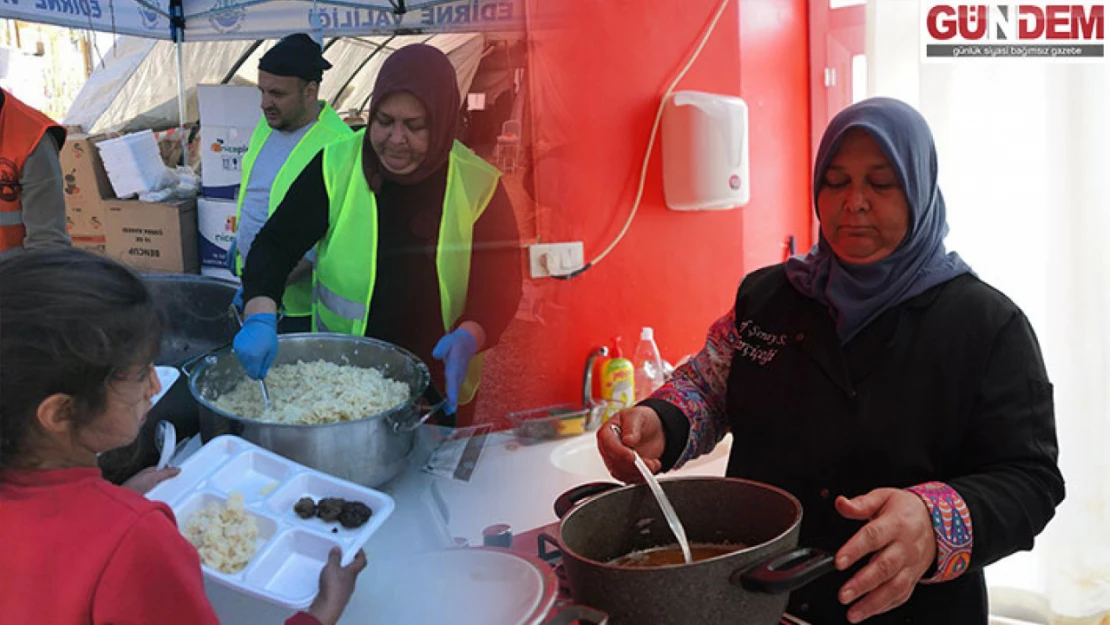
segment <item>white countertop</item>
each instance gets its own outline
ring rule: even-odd
[[[466,538],[471,545],[482,545],[482,529],[497,523],[508,523],[514,532],[524,532],[557,520],[553,510],[554,500],[568,489],[592,481],[612,481],[598,455],[593,432],[562,440],[525,445],[509,433],[490,434],[469,482],[430,475],[419,470],[430,453],[425,435],[408,471],[381,489],[395,497],[395,512],[364,547],[370,562],[339,625],[380,625],[374,621],[374,577],[388,574],[389,561],[407,554],[450,546],[452,537]],[[280,625],[293,612],[235,592],[206,579],[206,591],[222,623],[233,625]],[[666,476],[724,475],[731,438],[727,436],[713,452]],[[441,504],[446,504],[447,521],[441,511]]]
[[[453,536],[466,538],[473,545],[482,545],[482,530],[491,524],[504,523],[510,525],[515,534],[557,521],[552,505],[559,495],[576,486],[589,482],[614,481],[605,468],[597,451],[593,432],[571,438],[535,444],[523,444],[509,433],[497,433],[489,438],[471,480],[467,483],[442,480],[438,485],[450,511],[449,527]],[[666,474],[663,478],[699,475],[724,476],[732,436],[726,436],[712,453],[697,459],[680,469]]]

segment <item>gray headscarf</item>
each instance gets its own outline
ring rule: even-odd
[[[891,162],[909,203],[910,217],[907,233],[896,249],[888,257],[863,265],[844,263],[837,258],[822,233],[816,245],[803,257],[791,257],[786,264],[787,278],[798,291],[827,305],[835,317],[838,334],[843,345],[883,312],[935,286],[972,270],[955,252],[946,253],[943,241],[948,232],[945,203],[937,181],[937,157],[931,132],[926,121],[915,109],[900,101],[888,98],[871,98],[848,107],[835,116],[824,133],[817,156],[813,175],[814,203],[821,190],[825,171],[847,132],[858,128],[867,132]]]

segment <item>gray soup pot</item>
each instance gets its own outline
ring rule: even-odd
[[[414,447],[416,428],[435,412],[421,399],[431,380],[427,366],[411,353],[393,344],[369,338],[338,334],[279,334],[279,351],[273,365],[323,360],[337,364],[379,368],[386,377],[410,384],[410,397],[405,403],[389,411],[367,415],[361,419],[328,424],[294,425],[262,421],[229,413],[215,406],[214,400],[247,378],[230,346],[226,346],[183,366],[191,393],[200,407],[200,432],[205,442],[223,434],[236,435],[304,465],[347,480],[373,488],[388,482],[404,468]]]
[[[732,478],[694,477],[666,480],[661,483],[692,543],[747,545],[737,551],[690,564],[645,568],[615,566],[607,563],[630,552],[677,543],[647,485],[587,484],[568,491],[556,503],[556,514],[561,517],[558,536],[541,535],[540,542],[558,545],[575,602],[607,612],[612,625],[716,624],[775,625],[784,614],[790,592],[835,569],[833,556],[815,549],[797,549],[802,515],[802,505],[791,494],[767,484]]]

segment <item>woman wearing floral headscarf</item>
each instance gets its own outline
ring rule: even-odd
[[[1035,335],[1023,312],[1008,298],[977,278],[957,254],[945,252],[946,207],[937,182],[937,159],[931,133],[922,115],[901,101],[875,97],[849,107],[833,118],[820,144],[813,181],[821,237],[808,255],[750,273],[739,287],[733,309],[710,329],[706,347],[648,400],[615,416],[613,425],[598,432],[598,445],[614,477],[638,482],[632,459],[633,448],[656,470],[670,470],[712,449],[728,430],[734,434],[727,475],[766,482],[790,491],[804,506],[800,543],[835,553],[836,571],[792,593],[789,611],[812,623],[986,624],[988,609],[983,567],[1018,550],[1029,549],[1064,497],[1064,481],[1058,468],[1052,392]]]
[[[287,276],[302,255],[316,244],[312,321],[314,331],[371,336],[405,347],[431,366],[434,380],[445,381],[449,414],[462,404],[472,406],[481,373],[481,352],[495,344],[515,313],[521,292],[519,237],[514,215],[496,169],[455,140],[461,105],[456,73],[449,59],[434,46],[415,44],[398,49],[383,64],[374,87],[368,127],[347,140],[328,146],[307,166],[255,240],[243,272],[246,320],[233,346],[248,376],[263,379],[277,353],[276,314]]]

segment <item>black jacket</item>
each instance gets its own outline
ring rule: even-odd
[[[378,218],[377,280],[365,335],[406,347],[430,367],[437,384],[442,378],[442,363],[432,357],[433,348],[444,333],[436,264],[439,228],[448,172],[447,164],[419,185],[401,185],[387,181],[376,195]],[[281,203],[257,235],[243,270],[244,302],[262,294],[280,302],[289,273],[308,250],[328,233],[329,224],[329,201],[323,174],[322,151],[302,170]],[[459,323],[468,319],[481,325],[486,334],[485,350],[494,347],[514,317],[522,292],[522,278],[519,233],[514,213],[503,185],[499,183],[491,202],[474,226],[470,276],[465,309]]]
[[[782,339],[773,358],[761,366],[754,357],[733,357],[728,375],[725,413],[734,438],[727,474],[776,485],[796,495],[804,509],[800,544],[836,552],[863,524],[842,518],[833,507],[836,495],[857,496],[879,487],[907,487],[931,481],[947,482],[965,501],[971,514],[973,547],[970,570],[953,581],[918,585],[907,604],[866,622],[870,625],[905,624],[986,624],[988,606],[982,567],[1019,550],[1029,549],[1064,497],[1064,481],[1058,468],[1052,392],[1035,335],[1023,313],[1008,298],[970,274],[957,277],[885,312],[842,347],[831,316],[821,303],[800,294],[788,281],[782,264],[749,274],[740,286],[735,303],[736,325],[756,325],[769,334],[745,338],[758,344],[773,335]],[[836,594],[856,569],[829,575],[791,594],[789,611],[816,625],[848,622]],[[688,442],[691,424],[676,406],[657,400],[647,400],[662,416],[668,439],[663,466],[672,467]]]

